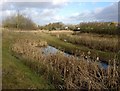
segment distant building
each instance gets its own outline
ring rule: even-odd
[[[76,31],[80,32],[80,27],[78,27],[73,30],[75,31],[78,32]]]
[[[68,27],[65,27],[65,30],[68,30]]]
[[[77,29],[80,30],[79,26]]]

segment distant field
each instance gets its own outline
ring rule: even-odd
[[[61,34],[61,33],[64,34],[70,34],[75,33],[73,31],[69,30],[57,30],[53,31],[48,32],[50,33]]]

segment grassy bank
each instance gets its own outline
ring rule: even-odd
[[[2,88],[5,89],[28,89],[32,88],[31,89],[35,88],[40,89],[50,89],[54,88],[47,80],[42,77],[42,75],[39,76],[27,66],[23,64],[23,62],[19,59],[13,56],[12,55],[10,48],[15,38],[19,38],[22,37],[24,38],[24,36],[22,36],[22,35],[18,33],[18,34],[11,32],[3,32],[3,33],[2,37],[3,36],[2,40],[3,38],[2,45]]]
[[[49,35],[51,34],[42,33],[41,35],[40,33],[40,37],[44,39],[48,42],[48,44],[57,48],[61,50],[65,51],[69,53],[72,53],[78,55],[84,54],[83,53],[87,55],[89,50],[91,52],[91,56],[94,58],[99,57],[104,60],[107,60],[107,62],[110,58],[112,61],[112,58],[113,60],[116,54],[112,52],[106,52],[94,49],[91,49],[87,47],[83,46],[76,45],[71,43],[65,42],[61,40],[54,36]]]

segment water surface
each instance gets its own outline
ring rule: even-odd
[[[49,45],[46,47],[41,48],[43,54],[47,55],[52,54],[57,54],[58,52],[63,54],[68,57],[69,56],[75,56],[64,52],[63,52],[60,50],[52,46]],[[99,62],[98,64],[99,66],[105,68],[103,69],[107,69],[108,66],[109,65],[103,62]],[[80,57],[77,57],[77,59],[80,59]],[[87,60],[86,59],[86,61],[87,61]]]

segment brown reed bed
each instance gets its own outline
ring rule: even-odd
[[[102,35],[99,35],[95,34],[97,35],[89,34],[85,33],[85,34],[74,35],[66,34],[52,34],[50,35],[56,36],[62,40],[66,40],[66,41],[74,44],[83,45],[88,47],[92,49],[96,49],[104,51],[114,51],[112,52],[116,51],[116,47],[118,42],[118,38],[116,37],[111,37],[110,35],[106,37]]]
[[[81,45],[85,46],[91,49],[95,49],[103,51],[114,52],[118,51],[117,46],[118,42],[118,38],[116,37],[110,37],[112,38],[108,37],[106,37],[102,36],[104,37],[96,36],[91,35],[93,34],[89,35],[91,34],[84,35],[80,34],[82,35],[76,35],[62,34],[58,34],[56,35],[59,39],[63,40],[67,40],[66,41],[74,44]],[[56,34],[51,34],[54,35]]]
[[[119,90],[120,88],[120,78],[119,69],[117,65],[116,66],[116,61],[115,59],[113,60],[114,64],[113,66],[108,66],[108,68],[106,69],[100,68],[97,63],[96,61],[91,62],[87,62],[84,60],[77,60],[76,57],[70,56],[72,57],[67,57],[60,53],[56,54],[44,55],[43,54],[40,50],[40,48],[36,47],[36,43],[35,45],[32,45],[33,42],[30,42],[33,40],[25,39],[27,40],[19,39],[19,40],[17,39],[15,43],[13,45],[11,49],[12,49],[13,55],[20,59],[22,59],[23,62],[38,74],[41,74],[53,84],[55,85],[56,89],[86,89],[91,90],[100,89],[98,90],[107,89],[112,89]],[[43,47],[42,43],[39,43],[39,46]],[[43,43],[44,45],[44,42]]]

